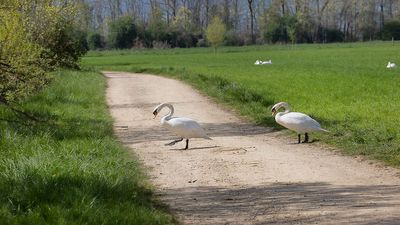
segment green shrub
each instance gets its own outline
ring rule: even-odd
[[[7,104],[13,103],[20,100],[45,86],[50,81],[50,77],[46,72],[53,70],[59,67],[70,67],[77,68],[79,58],[87,52],[88,48],[85,33],[76,29],[75,22],[75,8],[72,2],[61,6],[50,0],[39,1],[19,0],[0,1],[0,103]]]
[[[45,84],[49,78],[45,73],[45,69],[41,65],[46,63],[41,57],[42,47],[39,45],[31,41],[27,27],[28,20],[26,17],[11,7],[16,6],[16,1],[9,1],[8,8],[0,7],[0,20],[1,24],[0,29],[0,103],[7,104],[14,102],[25,97]]]
[[[337,29],[325,29],[324,31],[326,36],[325,41],[330,43],[335,42],[343,42],[344,40],[344,33]]]
[[[240,37],[238,33],[237,34],[234,30],[230,30],[226,32],[225,36],[224,45],[227,46],[240,46],[244,45],[244,40]]]
[[[103,49],[105,46],[105,42],[104,38],[101,34],[97,33],[90,33],[88,36],[88,45],[89,49],[94,50]]]
[[[395,40],[400,40],[400,21],[393,21],[385,24],[381,32],[382,41],[383,40],[391,40],[392,38]]]
[[[137,36],[137,29],[135,24],[133,18],[132,18],[128,16],[123,16],[125,17],[122,17],[117,20],[110,23],[110,29],[108,37],[108,46],[111,48],[121,49],[126,48],[131,48],[133,45],[134,40]]]

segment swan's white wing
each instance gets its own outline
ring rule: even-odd
[[[209,138],[204,131],[200,125],[195,121],[189,118],[181,117],[174,117],[165,122],[168,129],[169,129],[180,137],[188,139],[189,138],[204,138],[209,139]]]
[[[307,115],[302,113],[294,112],[290,112],[279,117],[277,120],[278,123],[287,128],[295,131],[299,133],[311,132],[320,131],[325,131],[323,130],[318,122]]]

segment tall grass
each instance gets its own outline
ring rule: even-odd
[[[108,114],[104,99],[105,79],[96,72],[77,72],[66,71],[57,73],[55,83],[38,95],[26,101],[20,107],[39,120],[31,120],[4,107],[0,109],[0,224],[139,224],[172,224],[177,222],[166,211],[166,209],[155,200],[143,174],[138,165],[115,138],[112,131],[112,120]]]
[[[317,134],[312,136],[321,141],[338,146],[349,154],[365,155],[372,158],[383,160],[391,165],[400,166],[400,120],[398,114],[400,110],[400,69],[389,70],[385,68],[388,61],[400,62],[400,44],[389,42],[374,42],[370,43],[317,45],[279,46],[258,46],[220,49],[215,55],[212,49],[184,49],[145,51],[130,51],[92,52],[83,61],[83,65],[98,69],[156,73],[168,75],[184,80],[199,89],[221,101],[231,105],[244,115],[259,123],[278,127],[269,113],[269,107],[274,103],[281,101],[288,101],[294,110],[307,113],[321,122],[322,126],[332,131],[328,134]],[[263,60],[272,59],[273,65],[255,66],[254,62],[258,59]]]

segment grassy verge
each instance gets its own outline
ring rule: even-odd
[[[293,110],[307,113],[321,122],[322,126],[331,131],[327,134],[315,134],[314,137],[322,141],[339,147],[348,154],[361,155],[381,160],[391,165],[400,166],[400,120],[397,113],[400,109],[400,82],[399,69],[391,70],[385,69],[388,61],[400,62],[400,43],[382,42],[368,43],[321,45],[300,45],[292,49],[290,46],[258,46],[220,49],[216,55],[212,49],[193,49],[142,51],[130,51],[92,52],[84,59],[83,65],[97,69],[155,73],[171,76],[185,81],[213,97],[232,106],[242,114],[261,124],[278,127],[269,113],[269,107],[280,101],[288,101],[292,106]],[[265,60],[272,59],[273,64],[266,66],[254,66],[255,59]]]
[[[76,72],[64,71],[57,74],[53,85],[38,95],[26,101],[21,107],[41,121],[28,120],[0,106],[0,224],[7,224],[150,224],[176,224],[175,220],[166,212],[165,208],[154,200],[145,176],[141,173],[138,165],[114,137],[112,131],[112,121],[107,111],[104,98],[105,86],[105,79],[96,72]]]

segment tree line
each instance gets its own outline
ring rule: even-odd
[[[81,29],[87,32],[89,47],[93,49],[106,48],[138,48],[199,47],[209,45],[206,34],[207,28],[217,16],[222,22],[226,31],[223,35],[223,45],[241,45],[271,43],[319,43],[353,41],[400,39],[400,0],[252,0],[116,0],[112,1],[92,0],[76,0],[80,7]]]

